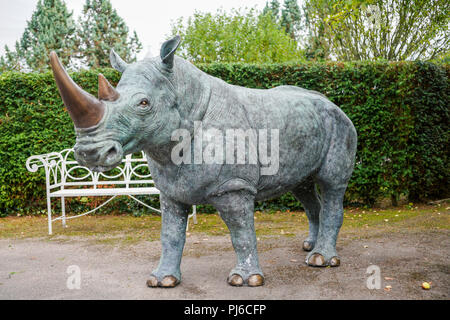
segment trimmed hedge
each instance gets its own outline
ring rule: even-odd
[[[358,132],[357,163],[346,196],[348,201],[357,201],[372,205],[376,199],[383,197],[397,198],[401,195],[406,195],[413,201],[444,197],[449,195],[449,168],[448,164],[449,136],[449,66],[422,62],[362,62],[336,63],[325,63],[252,65],[246,64],[220,64],[198,65],[202,70],[233,84],[256,88],[269,88],[280,85],[295,85],[321,92],[343,109],[353,122]],[[43,173],[28,173],[25,167],[25,160],[31,155],[61,150],[73,146],[75,140],[72,121],[64,110],[51,73],[37,74],[3,73],[0,78],[0,216],[20,212],[45,208],[45,178]],[[92,94],[97,95],[97,75],[100,71],[114,84],[118,82],[121,74],[111,69],[102,69],[72,73],[73,78],[79,85]],[[276,200],[258,204],[258,209],[274,206],[296,209],[300,204],[289,194]]]

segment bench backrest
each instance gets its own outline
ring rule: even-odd
[[[127,155],[119,166],[112,170],[104,173],[94,172],[85,167],[78,164],[75,159],[73,149],[66,149],[60,152],[54,152],[46,154],[32,156],[27,159],[26,165],[28,170],[35,173],[41,166],[45,168],[47,186],[48,190],[56,188],[80,188],[88,186],[94,188],[110,186],[128,188],[154,185],[151,175],[149,171],[146,157],[144,152],[132,155]]]

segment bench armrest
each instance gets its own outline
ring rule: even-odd
[[[26,167],[28,171],[32,172],[36,172],[39,168],[44,167],[46,171],[51,168],[56,166],[59,161],[63,161],[63,156],[61,151],[61,153],[57,152],[52,152],[50,153],[38,155],[34,155],[29,157],[26,162]]]

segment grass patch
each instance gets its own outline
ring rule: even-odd
[[[60,221],[53,223],[53,236],[47,235],[47,220],[45,216],[32,216],[0,218],[0,239],[15,239],[38,238],[61,241],[74,240],[82,240],[93,241],[100,244],[131,244],[143,241],[152,241],[160,239],[161,220],[159,216],[146,216],[136,217],[128,215],[115,215],[103,216],[87,216],[67,221],[68,227],[63,229]],[[376,232],[423,231],[432,230],[437,231],[450,229],[450,209],[448,205],[423,206],[408,206],[384,209],[373,209],[347,208],[344,212],[344,221],[342,233],[360,235],[366,232]],[[258,237],[273,236],[294,236],[300,232],[305,233],[308,229],[308,221],[305,213],[300,211],[257,212],[255,214],[255,229]],[[219,236],[228,235],[228,228],[217,214],[197,214],[198,224],[194,224],[190,219],[188,235],[195,234],[213,236]]]

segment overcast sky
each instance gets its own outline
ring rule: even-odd
[[[231,8],[256,7],[262,10],[267,0],[156,0],[110,0],[113,6],[121,17],[125,20],[131,32],[135,29],[143,45],[143,49],[138,56],[139,59],[143,58],[150,49],[152,55],[158,54],[161,43],[164,41],[165,35],[169,34],[171,21],[176,19],[181,16],[186,17],[191,16],[195,10],[210,12],[214,12],[221,7],[226,10],[230,10]],[[13,49],[16,41],[20,39],[26,26],[26,21],[30,19],[38,0],[0,0],[0,55],[4,54],[4,46],[8,45],[10,49]],[[76,21],[82,10],[85,0],[65,0],[69,10],[73,10]]]

